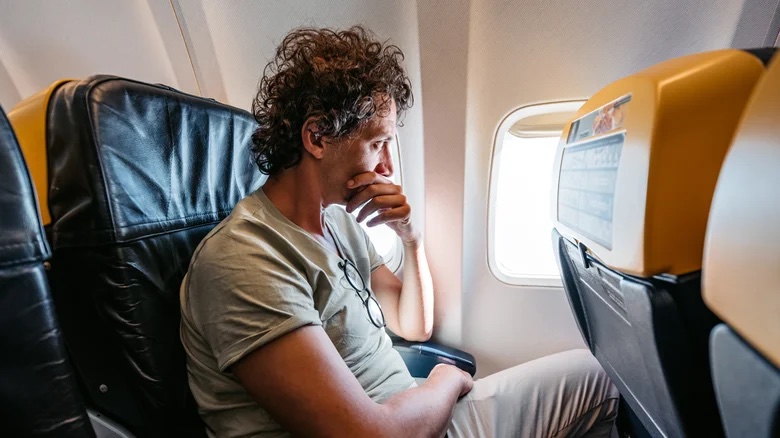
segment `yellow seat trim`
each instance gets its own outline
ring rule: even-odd
[[[672,59],[610,84],[586,102],[564,129],[555,164],[556,172],[552,218],[560,233],[571,240],[584,243],[590,252],[611,268],[628,274],[646,277],[662,274],[682,275],[700,270],[708,212],[721,164],[751,93],[765,70],[760,60],[752,54],[737,49],[726,49]],[[631,98],[617,133],[625,131],[612,200],[611,244],[602,244],[559,221],[557,196],[562,154],[567,147],[575,146],[589,140],[567,141],[573,122],[626,96]],[[590,138],[604,138],[610,134],[599,134]]]
[[[23,155],[32,178],[37,195],[42,221],[45,226],[51,223],[48,200],[48,176],[47,153],[47,117],[48,105],[52,94],[62,84],[71,81],[71,79],[64,79],[55,82],[47,88],[22,101],[11,110],[8,117],[20,144]]]
[[[706,304],[744,339],[780,369],[780,191],[780,123],[780,58],[776,55],[752,98],[724,163],[717,185],[709,218],[702,274],[702,293]]]

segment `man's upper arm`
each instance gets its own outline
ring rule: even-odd
[[[220,370],[224,370],[249,352],[303,326],[321,324],[320,317],[313,303],[311,288],[306,279],[270,248],[235,244],[231,245],[219,244],[202,254],[191,269],[188,287],[187,310],[211,349]]]
[[[400,333],[399,320],[399,299],[402,288],[402,283],[386,265],[383,264],[371,273],[371,289],[374,293],[382,308],[389,329],[396,334]]]
[[[233,365],[231,369],[259,405],[265,410],[286,430],[294,435],[305,436],[375,436],[382,431],[381,409],[371,400],[343,361],[321,326],[306,326],[289,333],[248,354]]]

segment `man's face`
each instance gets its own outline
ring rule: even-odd
[[[325,148],[326,152],[323,156],[322,163],[323,198],[326,204],[338,204],[345,205],[350,198],[362,188],[354,189],[347,189],[347,181],[359,174],[367,172],[373,172],[389,178],[393,173],[393,164],[391,156],[391,148],[396,136],[396,108],[395,104],[391,99],[389,111],[385,114],[377,114],[360,129],[350,136],[341,139],[328,141],[330,146]]]

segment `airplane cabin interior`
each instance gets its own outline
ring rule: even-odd
[[[251,159],[250,138],[258,126],[251,108],[264,69],[284,35],[298,27],[347,28],[358,23],[402,50],[414,98],[392,143],[393,183],[401,185],[412,209],[411,220],[421,228],[436,297],[431,341],[411,341],[387,332],[413,378],[424,379],[438,363],[456,366],[476,379],[567,349],[589,349],[621,395],[613,437],[780,437],[780,145],[780,0],[568,2],[487,0],[265,0],[243,1],[191,0],[0,0],[0,348],[0,437],[213,437],[202,421],[188,382],[185,352],[180,341],[180,288],[197,245],[245,198],[268,180]],[[403,244],[388,227],[363,227],[388,268],[403,279]]]

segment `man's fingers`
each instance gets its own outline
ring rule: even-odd
[[[402,194],[391,194],[393,195],[376,196],[367,204],[363,207],[356,218],[358,222],[361,222],[376,211],[382,209],[393,209],[406,204],[406,197]]]
[[[355,209],[367,201],[378,196],[400,194],[401,190],[400,186],[397,186],[393,184],[373,184],[364,187],[350,198],[346,206],[347,211],[351,213]]]
[[[373,171],[369,171],[356,175],[351,179],[347,183],[347,188],[353,189],[368,185],[375,184],[392,184],[392,181],[385,177]]]
[[[406,204],[398,208],[388,209],[383,211],[375,217],[368,221],[366,225],[370,227],[390,222],[395,222],[403,219],[409,216],[411,210],[410,205]]]

